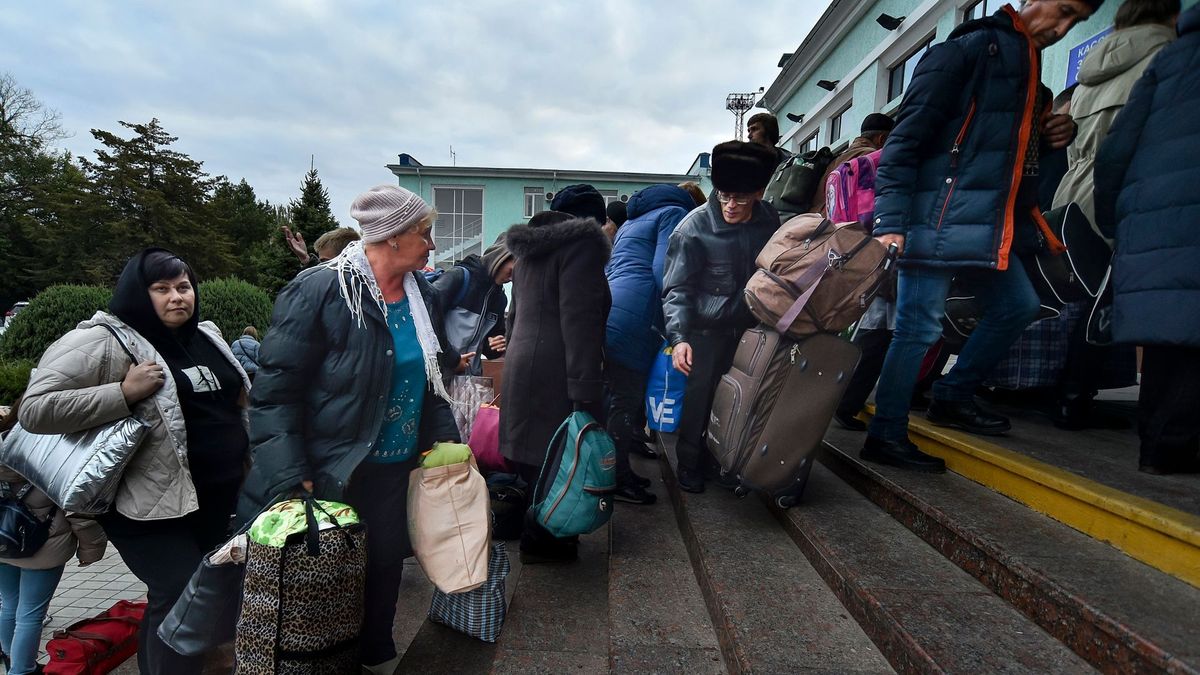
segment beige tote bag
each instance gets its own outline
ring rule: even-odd
[[[485,479],[477,468],[472,456],[468,462],[430,468],[417,468],[411,472],[408,499],[408,526],[414,554],[427,577],[442,592],[450,594],[471,591],[487,581],[491,528],[490,498]]]

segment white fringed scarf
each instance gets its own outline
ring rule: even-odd
[[[364,320],[362,307],[364,293],[369,295],[376,304],[386,321],[388,314],[388,309],[367,258],[361,241],[353,241],[340,254],[324,264],[338,273],[341,294],[359,327],[363,326]],[[422,350],[427,380],[437,395],[448,401],[453,400],[445,387],[438,362],[438,355],[441,351],[440,344],[430,318],[418,283],[413,274],[406,274],[403,284],[419,344]]]

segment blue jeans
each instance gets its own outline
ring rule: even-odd
[[[1019,259],[1012,255],[1006,271],[952,269],[902,266],[899,271],[896,328],[886,356],[876,392],[876,415],[871,422],[868,435],[882,440],[896,442],[906,440],[910,402],[924,355],[941,335],[943,314],[952,276],[966,275],[983,308],[983,316],[965,344],[954,367],[933,386],[933,399],[944,401],[971,401],[975,392],[1027,325],[1033,321],[1040,307],[1040,301]]]
[[[11,660],[11,666],[8,672],[14,675],[21,675],[34,672],[39,648],[43,621],[47,613],[48,606],[64,571],[65,565],[43,570],[24,569],[0,562],[0,645]]]

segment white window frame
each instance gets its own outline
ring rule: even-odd
[[[621,200],[619,190],[613,189],[597,189],[603,198],[606,206],[612,202]]]
[[[543,187],[534,187],[526,186],[524,189],[524,218],[528,219],[537,213],[544,210],[546,189]]]
[[[984,10],[980,18],[989,16],[997,10],[1001,4],[1001,0],[976,0],[966,3],[960,10],[957,23],[960,24],[968,20],[968,14],[976,7],[982,5]]]
[[[431,261],[435,264],[450,264],[459,261],[472,254],[482,254],[483,250],[484,218],[486,194],[485,185],[446,184],[431,186],[431,198],[435,207],[438,205],[438,190],[478,191],[480,195],[480,205],[479,214],[453,210],[447,212],[439,209],[438,217],[433,226],[432,235],[437,246]],[[462,233],[466,228],[465,218],[477,215],[479,223],[479,237],[467,237]],[[444,219],[456,217],[464,218],[463,224],[459,227],[449,224],[450,234],[445,233],[447,225]]]

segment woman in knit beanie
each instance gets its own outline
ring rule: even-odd
[[[337,257],[302,273],[279,293],[272,327],[261,346],[258,374],[252,392],[251,426],[254,461],[239,508],[239,520],[247,520],[277,495],[305,489],[319,498],[349,503],[367,525],[367,568],[364,616],[360,640],[360,661],[369,672],[392,673],[398,660],[392,633],[404,559],[411,554],[406,517],[409,473],[435,442],[460,440],[447,400],[446,379],[455,366],[453,350],[447,342],[435,291],[420,272],[435,249],[431,229],[436,213],[423,199],[405,189],[384,184],[356,197],[350,211],[362,228],[362,241],[351,242]]]

